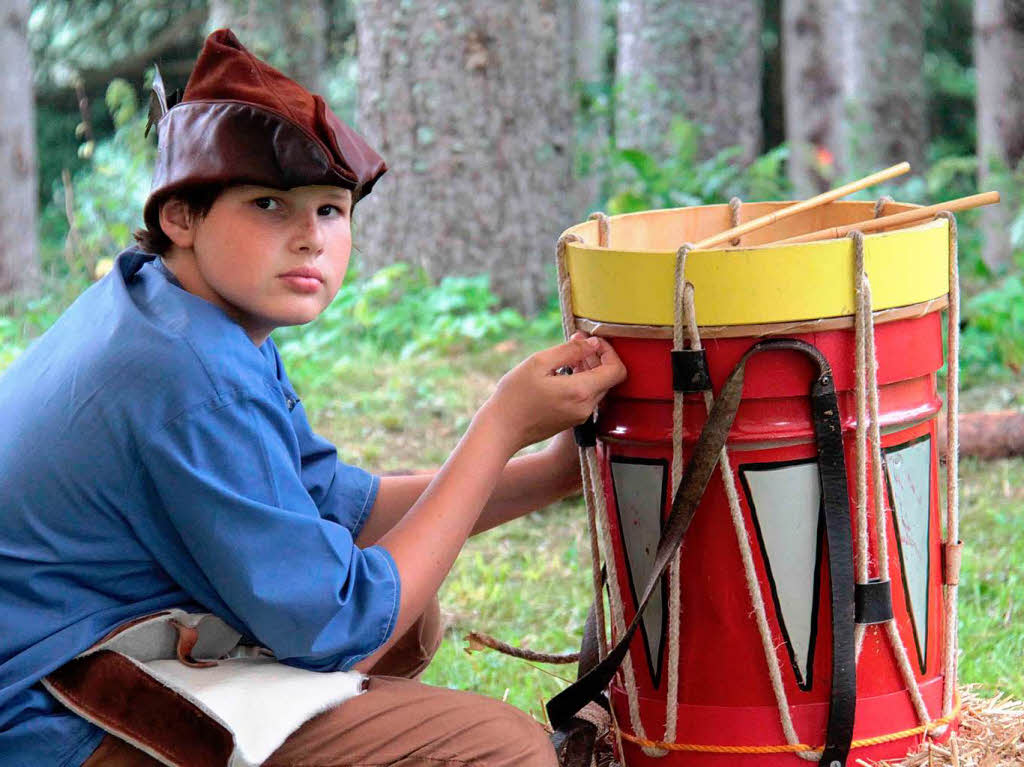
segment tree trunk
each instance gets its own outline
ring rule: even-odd
[[[570,87],[569,7],[565,0],[495,3],[484,0],[460,0],[442,5],[420,0],[397,4],[383,0],[364,0],[358,4],[356,22],[360,76],[358,128],[384,157],[391,169],[355,213],[355,240],[370,271],[397,260],[424,265],[431,276],[491,274],[493,288],[506,302],[528,313],[536,311],[552,288],[549,273],[557,235],[573,222],[568,215],[571,186],[572,126]]]
[[[295,0],[289,3],[273,4],[260,3],[255,0],[209,0],[207,23],[208,31],[229,26],[246,47],[313,92],[319,93],[323,86],[323,74],[326,62],[327,33],[329,26],[325,0]]]
[[[573,64],[572,78],[576,97],[574,102],[575,140],[575,181],[572,198],[572,218],[581,219],[600,205],[609,133],[609,116],[603,100],[606,79],[605,62],[603,4],[600,0],[580,0],[573,4],[572,22]]]
[[[797,197],[805,198],[826,190],[834,180],[836,169],[834,159],[839,152],[839,126],[843,119],[840,87],[841,63],[835,55],[838,41],[834,4],[831,0],[782,0],[782,40],[786,137],[789,147],[788,171]]]
[[[0,200],[0,293],[19,291],[33,286],[38,278],[37,205],[37,172],[31,66],[28,39],[29,0],[10,0],[4,21],[0,28],[0,92],[5,97],[0,113]]]
[[[283,14],[283,32],[285,43],[291,62],[290,74],[297,81],[313,92],[321,92],[323,85],[323,74],[326,62],[328,15],[324,0],[305,0],[300,3],[288,3]]]
[[[618,146],[639,148],[662,160],[672,148],[665,140],[673,115],[681,115],[705,127],[700,154],[705,158],[726,147],[740,146],[742,161],[754,159],[761,147],[762,10],[760,0],[684,0],[620,0],[618,7],[618,34],[617,84],[621,91],[616,107],[616,135]]]
[[[252,32],[253,22],[248,18],[251,10],[246,0],[209,0],[208,5],[207,28],[208,33],[221,28],[231,28],[244,44]]]
[[[989,189],[1007,176],[998,169],[1014,170],[1024,156],[1024,4],[1017,0],[975,0],[975,58],[977,73],[977,124],[980,185]],[[1010,226],[1021,202],[1019,194],[1004,184],[999,184],[1004,195],[1003,204],[984,208],[981,214],[985,240],[983,257],[987,265],[997,272],[1011,266]]]
[[[839,168],[846,176],[857,176],[903,161],[909,161],[915,171],[923,171],[928,137],[925,88],[923,74],[924,30],[921,0],[844,0],[836,4],[837,20],[833,22],[840,31],[839,60],[844,107],[842,150],[839,157]]]

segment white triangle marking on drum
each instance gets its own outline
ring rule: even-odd
[[[929,543],[929,517],[931,490],[931,443],[930,438],[886,451],[885,460],[889,480],[890,492],[898,529],[905,590],[908,598],[911,615],[915,625],[919,659],[922,666],[925,662],[925,655],[928,608]]]
[[[612,460],[611,469],[625,553],[635,598],[639,597],[651,574],[661,534],[663,498],[666,468],[663,463],[641,463]],[[656,595],[648,604],[643,615],[643,629],[651,675],[656,683],[660,676],[662,639],[664,632],[663,600]]]
[[[807,688],[810,683],[809,674],[813,660],[817,597],[819,589],[817,570],[821,554],[819,525],[821,501],[818,466],[816,460],[803,463],[740,469],[754,520],[757,525],[782,629],[800,686]]]

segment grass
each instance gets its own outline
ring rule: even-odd
[[[534,665],[489,651],[467,654],[463,637],[472,630],[489,633],[517,645],[549,652],[575,652],[578,646],[591,596],[589,577],[590,558],[582,503],[563,502],[530,518],[519,520],[470,540],[441,591],[441,605],[451,623],[440,651],[423,678],[428,683],[481,692],[507,701],[543,719],[541,703],[566,685],[553,674],[569,679],[575,677],[575,666]]]
[[[961,537],[965,543],[959,602],[960,616],[961,676],[964,681],[980,683],[990,691],[1003,691],[1018,699],[1024,699],[1024,549],[1024,459],[1008,459],[989,463],[966,459],[961,465]]]
[[[533,649],[555,652],[576,651],[590,598],[589,555],[583,501],[573,499],[469,540],[444,585],[440,600],[450,622],[444,644],[423,678],[428,683],[470,690],[501,698],[543,719],[542,702],[564,687],[562,679],[574,676],[574,666],[535,666],[488,651],[467,653],[464,637],[471,631],[481,631]],[[348,359],[330,385],[322,385],[309,408],[320,429],[353,459],[376,471],[429,468],[443,462],[474,412],[492,390],[501,374],[529,353],[557,340],[554,336],[504,342],[491,349],[412,359],[378,355],[369,360]],[[962,536],[965,545],[960,604],[961,679],[991,693],[999,691],[1024,699],[1024,572],[1024,459],[991,462],[964,460],[961,465]],[[965,400],[972,408],[1018,406],[1021,391],[1003,386],[988,391],[965,392]]]

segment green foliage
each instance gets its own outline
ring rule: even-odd
[[[29,344],[56,321],[64,307],[64,303],[51,294],[42,297],[29,300],[15,307],[3,306],[0,312],[0,373],[2,373]]]
[[[554,303],[536,318],[528,320],[511,308],[500,308],[486,275],[471,277],[447,277],[434,285],[422,269],[403,263],[387,266],[365,279],[348,279],[331,305],[309,326],[279,329],[274,336],[289,364],[290,374],[297,387],[302,383],[305,391],[313,391],[340,375],[347,376],[384,355],[398,359],[416,358],[429,367],[427,360],[450,358],[514,338],[542,336],[549,339],[560,333],[560,315]],[[404,400],[408,393],[404,384],[388,381],[373,381],[371,397],[378,409]],[[431,397],[422,391],[418,393],[426,400]]]
[[[929,150],[929,157],[935,159],[951,155],[974,155],[976,146],[976,127],[974,117],[976,82],[973,64],[972,35],[964,33],[973,27],[973,0],[924,0],[923,6],[925,26],[925,51],[923,66],[929,127],[932,140]]]
[[[188,19],[205,16],[206,2],[202,0],[176,0],[172,3],[161,0],[97,0],[87,3],[70,0],[33,0],[29,26],[29,40],[33,55],[36,85],[41,88],[68,87],[78,78],[91,71],[107,69],[112,63],[129,60],[146,50],[161,34]]]
[[[335,300],[308,331],[293,329],[278,331],[292,351],[315,354],[318,349],[337,348],[342,344],[368,343],[377,348],[407,356],[426,351],[444,352],[481,341],[493,341],[508,333],[521,331],[528,323],[513,309],[498,309],[498,298],[490,290],[488,276],[466,277],[447,277],[434,286],[423,270],[404,263],[397,263],[383,268],[367,279],[349,281],[343,286]]]
[[[634,148],[611,148],[611,169],[613,193],[605,208],[610,215],[652,209],[669,208],[725,202],[733,196],[759,200],[786,199],[790,193],[785,171],[786,148],[781,146],[771,150],[746,166],[738,160],[741,149],[733,147],[723,150],[707,160],[699,160],[701,128],[695,123],[679,118],[674,118],[665,141],[672,150],[667,160],[660,162],[649,154]]]
[[[1008,207],[1015,212],[1010,227],[1010,233],[1011,245],[1019,264],[1024,264],[1024,159],[1021,159],[1015,167],[1010,167],[995,157],[989,159],[987,164],[989,186],[1000,191],[1001,197],[1000,205]]]
[[[1024,277],[1018,272],[1006,276],[991,287],[965,301],[963,315],[967,322],[962,332],[960,357],[963,370],[963,385],[969,386],[995,380],[1018,380],[1024,365]]]
[[[36,141],[39,148],[38,156],[39,178],[39,202],[43,207],[52,199],[63,195],[61,176],[63,170],[67,169],[73,175],[88,164],[89,160],[81,155],[81,144],[76,138],[76,130],[81,123],[81,116],[77,110],[71,112],[58,109],[46,104],[38,104],[36,112]],[[113,126],[105,104],[98,100],[89,103],[90,122],[94,133],[98,138],[105,138],[113,132]]]
[[[91,162],[73,177],[75,235],[71,237],[72,255],[68,266],[91,276],[99,259],[111,257],[131,242],[131,233],[141,224],[141,209],[149,191],[155,147],[144,136],[146,115],[139,110],[134,89],[124,80],[116,79],[110,83],[106,93],[106,104],[117,128],[113,136],[97,144],[91,154]],[[56,193],[52,205],[63,207],[63,200]]]

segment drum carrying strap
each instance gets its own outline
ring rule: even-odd
[[[586,670],[581,660],[579,679],[548,702],[547,711],[555,731],[572,729],[575,715],[589,702],[603,700],[603,694],[623,660],[646,607],[687,530],[720,457],[740,403],[746,363],[752,356],[765,351],[790,350],[807,354],[817,365],[818,373],[811,386],[812,417],[817,448],[820,485],[825,521],[831,590],[832,644],[832,668],[829,716],[821,764],[830,767],[845,767],[852,740],[856,698],[856,677],[854,631],[855,604],[852,533],[842,432],[834,380],[827,359],[815,346],[797,339],[769,339],[756,344],[744,354],[726,381],[710,413],[674,497],[670,514],[665,522],[650,577],[642,591],[634,619],[603,660]]]

